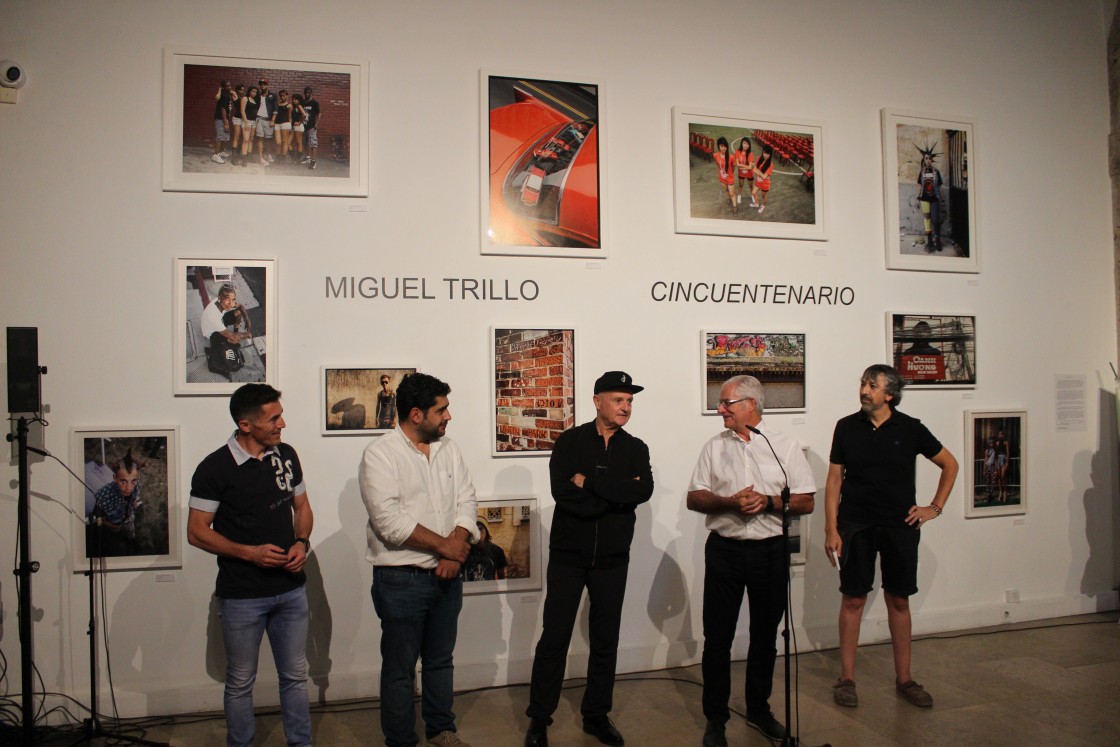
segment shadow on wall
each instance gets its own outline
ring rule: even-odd
[[[681,526],[689,527],[692,523],[679,520],[687,513],[684,496],[659,487],[661,483],[655,467],[654,472],[655,493],[650,502],[639,508],[634,543],[638,552],[632,552],[631,559],[657,556],[661,557],[653,577],[646,609],[647,614],[655,629],[660,631],[669,647],[666,666],[677,666],[695,658],[699,648],[696,634],[693,630],[690,594],[686,577],[676,557],[679,551],[677,536],[671,536],[659,551],[652,519],[653,507],[676,501],[680,509],[680,517],[674,527],[659,527],[679,536]],[[674,644],[683,644],[683,655],[679,655],[673,650]],[[650,668],[660,668],[660,663],[651,661]],[[635,596],[639,599],[644,590],[634,590]]]
[[[1106,590],[1116,590],[1120,584],[1120,553],[1114,551],[1120,541],[1120,510],[1116,498],[1116,489],[1118,484],[1116,395],[1102,388],[1099,392],[1098,418],[1099,428],[1098,439],[1099,449],[1094,453],[1083,451],[1073,456],[1072,479],[1074,487],[1069,496],[1069,505],[1076,518],[1076,502],[1082,501],[1085,525],[1077,520],[1071,520],[1069,526],[1071,547],[1078,547],[1083,532],[1090,553],[1082,569],[1071,566],[1068,588],[1077,587],[1082,594],[1099,595]],[[1101,609],[1111,609],[1111,604]]]

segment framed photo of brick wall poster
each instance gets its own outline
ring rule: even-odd
[[[174,265],[175,342],[173,391],[177,395],[230,395],[243,383],[267,383],[278,388],[276,364],[277,332],[276,260],[186,258],[176,258]]]
[[[888,356],[907,388],[954,389],[975,389],[977,378],[976,316],[968,315],[945,315],[902,313],[887,313]]]
[[[243,193],[362,197],[368,196],[368,136],[366,91],[369,79],[368,60],[302,55],[277,57],[195,49],[165,48],[164,57],[162,190],[167,191]]]
[[[72,481],[72,509],[83,521],[72,521],[71,570],[76,573],[87,571],[92,556],[95,570],[107,571],[181,568],[180,518],[178,428],[174,426],[146,427],[75,428],[71,432],[70,468],[85,482]]]
[[[978,193],[976,151],[973,122],[965,117],[927,115],[884,108],[882,112],[884,203],[887,269],[972,273],[980,273],[980,250],[977,239],[977,197]]]
[[[764,413],[806,411],[806,333],[786,333],[739,331],[703,331],[701,335],[701,363],[703,375],[701,414],[716,415],[720,390],[731,377],[739,375],[752,375],[762,383],[765,401]]]
[[[673,110],[674,215],[677,233],[818,240],[827,240],[827,209],[824,173],[824,126],[818,122],[780,117],[762,117],[677,106]]]
[[[601,83],[590,77],[560,77],[483,69],[480,73],[480,136],[481,254],[590,258],[606,258],[606,177],[603,128],[605,117]]]
[[[576,424],[575,402],[576,330],[572,328],[512,328],[494,327],[490,333],[491,367],[494,400],[491,443],[493,457],[549,455],[556,439],[562,432]]]
[[[1027,514],[1027,466],[1025,462],[1027,451],[1027,412],[1022,410],[996,410],[974,411],[965,411],[965,457],[961,467],[965,477],[965,518]]]
[[[480,500],[477,505],[480,542],[473,546],[467,559],[463,564],[463,594],[533,591],[542,589],[541,533],[537,499],[533,496],[497,500]]]
[[[321,435],[380,435],[395,429],[399,421],[396,406],[396,394],[397,388],[404,376],[416,372],[417,368],[339,367],[324,367],[321,371],[322,395]]]

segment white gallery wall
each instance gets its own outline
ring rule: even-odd
[[[277,260],[279,374],[290,441],[300,452],[316,517],[311,569],[313,698],[375,696],[380,626],[371,606],[357,465],[367,439],[319,435],[321,365],[416,366],[452,384],[450,436],[462,445],[481,498],[538,495],[546,536],[553,512],[545,458],[490,458],[489,327],[574,326],[578,331],[577,421],[591,418],[591,383],[603,370],[622,368],[643,385],[629,429],[650,445],[657,489],[637,514],[619,667],[630,671],[697,662],[702,646],[703,521],[683,505],[694,458],[721,421],[700,414],[700,330],[720,328],[807,334],[807,410],[767,418],[808,446],[819,489],[806,565],[794,580],[794,610],[802,649],[836,645],[837,577],[823,554],[823,488],[833,424],[858,407],[858,374],[886,357],[887,311],[976,315],[978,384],[974,390],[908,391],[902,403],[962,459],[964,410],[1006,408],[1028,410],[1028,510],[1025,515],[965,520],[962,473],[943,517],[924,529],[914,629],[929,632],[1117,607],[1117,437],[1111,361],[1116,361],[1106,36],[1115,3],[810,1],[417,2],[21,2],[2,0],[0,57],[18,61],[30,75],[15,104],[0,104],[0,318],[5,326],[38,326],[47,413],[46,447],[78,470],[67,443],[74,426],[179,426],[181,515],[194,466],[232,431],[225,397],[174,397],[172,391],[174,257],[273,258]],[[160,189],[162,56],[168,46],[221,49],[250,57],[346,56],[369,60],[369,198],[164,193]],[[479,68],[601,79],[609,257],[606,261],[479,256]],[[826,242],[677,235],[672,220],[671,108],[678,105],[822,122],[825,140],[816,188],[825,190]],[[181,570],[113,573],[107,579],[107,635],[118,702],[128,715],[221,708],[222,654],[212,603],[215,558],[184,544]],[[885,270],[880,110],[885,107],[967,117],[973,120],[979,275]],[[70,479],[53,460],[32,465],[35,658],[47,690],[87,695],[86,580],[70,570]],[[544,594],[470,596],[465,602],[456,657],[458,687],[527,681]],[[807,285],[851,288],[849,304],[658,302],[650,291],[658,281]],[[328,298],[328,277],[428,278],[431,300]],[[538,283],[534,301],[448,299],[444,277]],[[0,573],[0,641],[11,683],[19,683],[17,596],[12,574]],[[1081,375],[1088,382],[1084,428],[1058,430],[1056,380]],[[15,556],[16,466],[9,460],[0,470],[0,559]],[[874,591],[863,640],[886,638],[885,612]],[[570,672],[581,675],[587,648],[585,619],[573,643]],[[265,663],[257,702],[275,702],[271,663]],[[933,467],[920,466],[919,493],[927,503],[936,482]]]

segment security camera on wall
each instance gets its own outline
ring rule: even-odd
[[[7,88],[21,88],[27,83],[27,75],[25,69],[17,63],[11,60],[0,61],[0,86]]]

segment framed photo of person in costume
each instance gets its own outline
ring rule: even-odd
[[[73,522],[71,570],[76,573],[88,571],[92,557],[95,571],[181,568],[178,428],[173,426],[144,427],[75,428],[71,432],[70,468],[83,480],[72,482],[71,503],[74,514],[81,519]]]
[[[962,465],[965,481],[965,517],[972,518],[991,516],[1018,515],[1027,513],[1027,466],[1025,462],[1027,451],[1027,412],[1022,410],[965,411],[965,458]]]
[[[887,313],[888,358],[908,388],[953,389],[975,389],[977,379],[976,317],[968,315],[945,315],[902,313]]]
[[[415,368],[323,367],[321,371],[322,393],[322,412],[321,429],[322,435],[379,435],[397,428],[396,388],[405,375],[418,372]]]
[[[542,589],[541,533],[537,499],[533,497],[478,501],[478,526],[481,540],[473,546],[467,559],[462,565],[464,581],[463,594],[533,591]]]
[[[576,424],[575,394],[576,330],[572,328],[515,328],[493,327],[490,332],[491,369],[494,401],[492,411],[491,455],[496,457],[519,456],[548,456],[561,433]]]
[[[278,388],[275,353],[277,344],[275,260],[178,258],[174,262],[174,373],[173,390],[176,395],[229,395],[244,383],[267,383]]]
[[[884,108],[882,115],[884,205],[887,269],[972,273],[980,272],[980,248],[977,241],[977,179],[976,148],[972,121],[963,117],[940,117]]]
[[[739,375],[749,375],[759,379],[765,396],[764,412],[769,413],[806,411],[806,333],[784,333],[741,331],[703,331],[701,335],[701,361],[703,380],[701,414],[716,416],[720,389],[729,378]]]
[[[170,47],[164,53],[162,190],[167,191],[243,193],[358,197],[368,197],[368,137],[366,91],[369,84],[368,60],[305,55],[272,57],[243,55],[235,52]]]
[[[814,240],[828,240],[823,123],[782,117],[751,116],[679,106],[674,108],[672,137],[675,223],[677,233]]]

